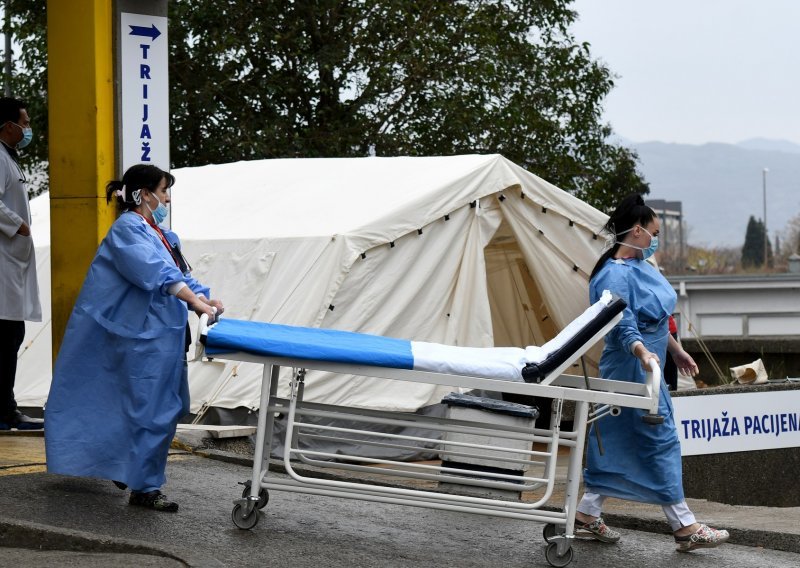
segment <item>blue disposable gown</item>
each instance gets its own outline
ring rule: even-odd
[[[587,463],[584,473],[585,490],[602,495],[662,505],[683,501],[682,473],[680,444],[675,426],[673,408],[667,388],[662,380],[658,411],[665,419],[662,425],[650,425],[640,420],[645,410],[624,408],[618,417],[607,416],[598,421],[604,453],[600,455],[593,424],[587,442]],[[668,319],[675,307],[676,294],[664,277],[649,263],[636,259],[615,260],[610,259],[590,282],[590,296],[593,304],[606,289],[628,302],[622,319],[605,338],[605,347],[600,360],[601,378],[644,383],[645,375],[638,358],[632,355],[630,348],[635,341],[642,341],[648,350],[658,355],[663,372],[668,340]]]
[[[45,432],[48,472],[111,479],[123,482],[133,489],[145,491],[160,488],[164,482],[167,455],[179,418],[189,411],[188,385],[184,371],[187,306],[167,291],[171,285],[183,280],[194,291],[209,296],[209,292],[188,274],[183,274],[155,231],[137,213],[123,213],[108,232],[92,262],[68,324],[55,366],[53,379],[45,411]],[[177,243],[177,235],[166,232],[171,244]]]

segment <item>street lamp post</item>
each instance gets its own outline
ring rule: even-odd
[[[769,170],[765,167],[762,171],[763,199],[763,208],[764,230],[764,268],[766,271],[768,264],[768,240],[767,217],[766,185],[767,174]]]

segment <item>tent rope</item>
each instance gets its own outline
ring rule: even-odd
[[[47,325],[43,325],[39,332],[34,335],[29,341],[25,343],[23,349],[18,353],[17,357],[18,361],[27,351],[44,331],[50,327],[52,320],[48,320],[46,324]]]
[[[710,363],[716,374],[721,384],[728,384],[729,382],[728,378],[724,374],[694,325],[692,321],[687,316],[688,327],[689,331],[694,335],[697,340],[701,350]]]
[[[221,381],[220,381],[210,397],[201,406],[191,423],[191,424],[195,425],[200,423],[204,416],[216,400],[216,399],[220,394],[222,389],[227,385],[231,378],[238,375],[239,362],[231,367],[231,372]]]

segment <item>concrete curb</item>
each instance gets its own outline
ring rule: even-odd
[[[714,528],[728,530],[731,536],[728,542],[732,544],[761,548],[794,553],[800,553],[800,539],[794,534],[787,534],[757,529],[743,529],[739,527],[728,526],[723,523],[714,523]],[[603,513],[603,518],[611,527],[663,534],[672,536],[672,531],[668,524],[663,520],[618,513],[610,514]]]
[[[727,530],[731,536],[728,542],[732,544],[795,553],[800,553],[800,540],[796,535],[756,529],[743,529],[725,524],[726,523],[713,523],[714,528]],[[603,519],[615,529],[625,529],[664,535],[667,538],[673,538],[672,529],[664,519],[656,519],[649,517],[618,513],[603,513]],[[542,507],[546,510],[560,510],[553,507]]]
[[[215,559],[201,558],[189,551],[170,549],[134,540],[111,537],[35,523],[23,522],[0,517],[0,548],[23,548],[37,550],[56,550],[65,551],[148,555],[165,557],[178,561],[191,568],[218,568],[224,565]]]
[[[797,535],[757,529],[747,529],[715,523],[715,528],[728,530],[731,536],[729,542],[733,544],[796,553],[800,553],[800,540]],[[666,521],[649,517],[618,513],[606,513],[603,518],[613,527],[667,535],[671,538],[672,532]],[[241,454],[206,448],[194,450],[194,454],[206,458],[240,465],[251,468],[253,463],[252,458]],[[329,471],[311,467],[298,463],[293,469],[304,475],[326,479],[338,479],[353,482],[364,481],[362,476],[333,474]],[[279,473],[286,473],[282,460],[270,459],[270,470]],[[370,482],[389,487],[405,487],[401,484],[382,482],[378,480],[370,480]],[[543,507],[544,510],[558,510],[557,508]]]

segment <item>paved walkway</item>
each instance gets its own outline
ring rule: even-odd
[[[729,530],[732,542],[743,545],[800,553],[800,507],[783,508],[748,506],[736,506],[699,499],[688,498],[687,502],[698,520],[716,528]],[[660,506],[621,500],[607,499],[604,517],[608,524],[615,528],[636,530],[667,534],[672,533]],[[251,458],[242,454],[215,450],[192,448],[198,439],[196,435],[183,437],[179,431],[178,438],[180,445],[208,458],[248,465],[252,464]],[[568,456],[565,451],[559,458],[556,479],[563,482],[557,482],[550,504],[564,503],[564,489]],[[340,478],[355,481],[369,477],[362,474],[354,474],[348,471],[326,468],[315,473],[321,476],[335,475]],[[413,486],[425,488],[426,482],[415,482],[395,477],[392,482],[398,486]],[[283,471],[282,462],[273,460],[270,470]],[[297,469],[314,475],[314,468],[296,465]],[[522,500],[536,500],[538,495],[522,493]],[[376,475],[373,480],[384,485],[387,481],[386,476]],[[776,487],[775,491],[796,490]],[[435,489],[435,483],[428,482],[431,490]],[[714,483],[714,479],[710,477],[709,482]]]
[[[731,531],[731,543],[800,553],[800,507],[782,508],[734,506],[697,499],[688,499],[688,503],[700,521]],[[1,432],[0,437],[0,492],[3,486],[3,476],[45,471],[44,439],[41,433]],[[665,533],[670,532],[660,507],[613,499],[609,499],[604,516],[610,525],[616,528]],[[249,465],[250,457],[241,454],[197,448],[198,436],[183,437],[179,434],[175,446],[184,449],[177,454],[189,451],[210,459]],[[325,475],[356,481],[367,476],[325,467]],[[563,485],[557,485],[552,503],[563,503]],[[407,480],[377,476],[383,483],[390,482],[399,486],[407,484]],[[565,474],[565,463],[560,463],[557,479],[563,479]],[[131,565],[136,565],[136,550],[127,551],[131,556]],[[315,469],[297,466],[308,474],[314,475]],[[523,494],[523,499],[532,499],[536,496]],[[0,521],[0,538],[4,529]],[[102,565],[102,559],[97,556],[98,565]],[[178,454],[170,459],[182,459]],[[777,492],[787,488],[775,488]]]

